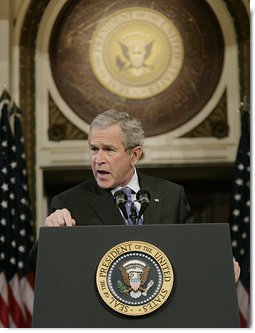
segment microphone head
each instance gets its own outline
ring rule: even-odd
[[[150,194],[147,190],[143,190],[141,189],[137,192],[136,197],[136,198],[142,205],[142,203],[146,203],[148,204],[150,200]]]
[[[119,190],[114,193],[114,198],[116,202],[117,206],[120,206],[118,205],[124,203],[127,201],[127,197],[126,193],[122,190]]]
[[[146,208],[148,207],[150,199],[150,194],[147,190],[143,190],[141,189],[137,192],[136,197],[137,201],[140,202],[141,205],[140,210],[138,215],[138,219],[142,216]]]

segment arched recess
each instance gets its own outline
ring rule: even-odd
[[[37,52],[38,44],[43,37],[38,35],[38,30],[41,25],[43,18],[45,21],[45,13],[49,7],[57,3],[59,1],[41,0],[35,1],[31,1],[26,12],[20,32],[19,47],[20,52],[19,61],[19,68],[20,84],[19,88],[20,106],[23,111],[23,122],[26,129],[25,134],[26,149],[28,161],[29,181],[29,186],[32,196],[30,197],[35,198],[36,174],[35,165],[38,165],[38,157],[42,161],[46,155],[46,161],[45,166],[54,164],[54,158],[52,161],[48,153],[44,156],[42,152],[48,149],[60,155],[59,165],[66,165],[66,157],[61,156],[66,146],[64,143],[62,148],[60,143],[52,142],[45,131],[46,127],[38,131],[39,126],[36,122],[36,118],[37,102],[46,103],[40,100],[41,96],[38,93],[38,86],[36,83],[39,79],[36,72],[36,59],[41,56]],[[144,163],[149,164],[153,161],[157,161],[158,164],[173,163],[175,158],[180,163],[185,162],[184,154],[189,158],[190,150],[190,138],[196,138],[198,144],[204,144],[205,150],[211,145],[210,140],[207,135],[209,127],[211,131],[212,124],[208,117],[212,112],[214,105],[209,105],[199,117],[189,124],[185,124],[186,128],[178,129],[163,136],[159,135],[157,139],[153,138],[148,138],[146,142],[147,152]],[[240,1],[236,1],[224,0],[220,5],[226,8],[226,13],[229,17],[229,26],[233,24],[233,30],[236,37],[238,49],[238,58],[240,94],[240,100],[245,96],[249,96],[249,17],[245,5]],[[77,153],[74,157],[73,165],[81,165],[88,162],[85,156],[85,145],[86,135],[82,138],[77,134],[84,124],[81,124],[80,119],[73,120],[73,124],[77,130],[76,134],[78,138],[75,143],[71,143],[69,147],[75,147]],[[229,160],[233,159],[235,147],[238,136],[238,125],[232,123],[232,129],[231,138],[224,139],[226,143],[229,141],[232,150],[230,154]],[[215,149],[215,153],[225,154],[227,152],[220,147],[219,142],[214,140],[213,144]],[[228,110],[226,115],[231,123],[236,116],[232,114],[238,110]],[[224,98],[224,92],[222,91],[219,108],[226,108]],[[204,154],[198,151],[197,161],[203,162]],[[207,1],[217,13],[217,8],[214,1]],[[38,137],[42,139],[42,143],[38,146]],[[232,104],[233,108],[237,106],[236,99]],[[37,148],[42,149],[36,157]],[[43,116],[40,108],[39,113],[39,117]],[[171,142],[171,153],[169,150],[169,142]],[[216,14],[220,17],[222,13],[220,11]],[[43,161],[39,163],[39,167],[43,166]],[[33,203],[35,213],[35,199]],[[39,188],[43,185],[39,182]],[[36,130],[38,136],[36,140]],[[46,119],[49,114],[45,115]]]

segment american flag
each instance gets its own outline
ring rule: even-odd
[[[230,220],[231,235],[232,243],[233,255],[238,262],[241,269],[240,278],[237,284],[237,292],[240,316],[241,327],[250,327],[250,145],[249,122],[249,116],[248,111],[242,111],[241,115],[242,127],[241,136],[237,153],[235,168],[235,174],[232,199],[231,203]]]
[[[9,102],[4,100],[1,114],[0,131],[0,238],[0,327],[5,327],[9,328],[16,327],[18,328],[31,327],[32,312],[34,293],[34,273],[30,271],[28,254],[34,240],[27,186],[26,163],[25,158],[22,132],[21,128],[20,115],[14,107],[13,131],[10,125]]]

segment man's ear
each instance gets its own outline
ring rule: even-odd
[[[141,158],[142,152],[143,151],[141,146],[136,146],[138,147],[133,148],[131,152],[131,156],[132,164],[135,165],[139,160]]]

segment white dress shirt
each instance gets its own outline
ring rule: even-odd
[[[137,208],[138,212],[139,212],[141,204],[137,201],[136,200],[136,194],[140,189],[136,168],[134,168],[134,173],[132,179],[130,181],[125,187],[127,187],[131,188],[134,193],[132,193],[131,198],[131,199],[134,203]],[[111,191],[111,192],[113,196],[115,192],[119,190],[122,190],[123,187],[119,186],[117,187]]]

